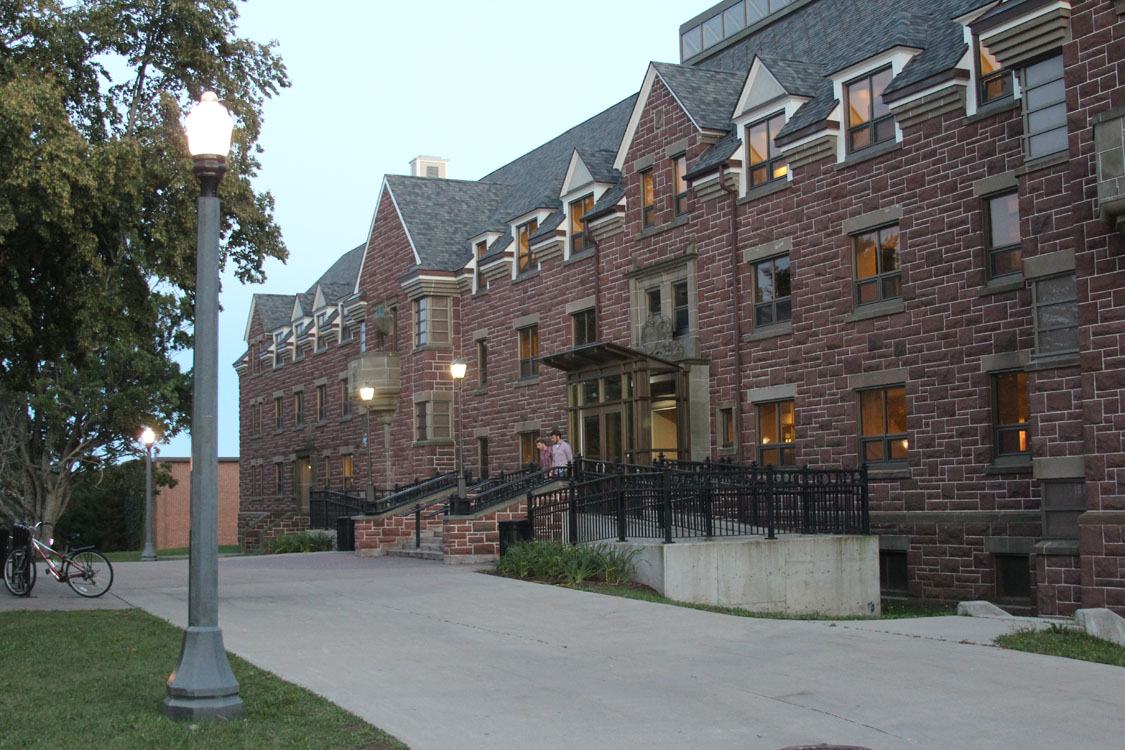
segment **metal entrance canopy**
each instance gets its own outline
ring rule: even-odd
[[[584,345],[562,352],[541,357],[541,361],[548,366],[570,373],[617,365],[622,365],[644,361],[648,363],[650,371],[655,373],[668,372],[678,372],[682,369],[679,365],[645,353],[616,344],[599,342]]]

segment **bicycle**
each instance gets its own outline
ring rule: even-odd
[[[5,560],[3,574],[5,586],[14,596],[29,596],[36,582],[37,557],[45,561],[48,572],[59,582],[66,582],[75,593],[88,598],[100,597],[110,589],[113,581],[113,569],[107,558],[91,546],[80,547],[73,550],[67,549],[61,552],[52,548],[53,538],[47,545],[35,538],[34,532],[46,524],[40,522],[33,525],[17,523],[13,525],[13,547]]]

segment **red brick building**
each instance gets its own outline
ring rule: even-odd
[[[175,487],[154,487],[153,508],[153,543],[156,550],[187,548],[190,544],[191,516],[190,512],[191,462],[190,457],[158,457],[155,462],[168,471],[177,482]],[[238,528],[239,502],[239,458],[220,457],[218,465],[218,544],[223,545],[239,545]]]
[[[248,354],[235,363],[241,376],[241,535],[256,539],[307,522],[309,487],[387,487],[455,467],[459,412],[465,465],[478,473],[532,462],[534,437],[562,426],[579,454],[642,463],[658,454],[847,468],[867,463],[872,481],[872,521],[881,541],[885,596],[989,600],[1052,615],[1103,605],[1125,613],[1125,496],[1123,490],[1125,258],[1125,4],[1118,0],[852,0],[726,0],[681,26],[682,63],[649,65],[637,94],[477,181],[445,180],[442,160],[418,157],[412,177],[385,176],[366,244],[348,252],[302,295],[257,295],[247,325]],[[448,367],[456,356],[469,362],[460,410]],[[357,396],[362,385],[376,389],[369,416]]]

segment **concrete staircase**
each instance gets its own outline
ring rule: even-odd
[[[420,537],[421,547],[416,549],[414,535],[397,543],[395,547],[385,552],[389,556],[441,561],[444,559],[443,546],[443,529],[439,527],[434,529],[423,530]]]

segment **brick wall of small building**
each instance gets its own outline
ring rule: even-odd
[[[191,515],[191,463],[189,458],[159,457],[154,458],[154,463],[167,469],[177,483],[175,487],[154,487],[153,506],[153,543],[156,550],[186,548],[190,543]],[[238,522],[240,495],[239,459],[220,458],[218,466],[218,544],[223,545],[234,545],[239,543]]]

